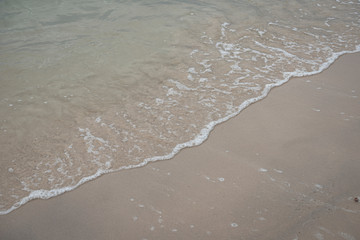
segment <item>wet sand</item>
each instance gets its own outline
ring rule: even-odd
[[[244,110],[240,115],[216,127],[206,142],[200,146],[183,150],[172,160],[153,163],[145,167],[107,175],[84,185],[73,191],[48,200],[34,200],[7,215],[0,216],[0,239],[189,239],[360,239],[360,203],[354,202],[354,197],[360,196],[360,63],[360,53],[343,56],[323,73],[310,77],[292,79],[287,84],[272,90],[268,97]]]

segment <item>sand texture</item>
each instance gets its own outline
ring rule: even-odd
[[[244,110],[240,115],[216,127],[206,142],[200,146],[183,150],[172,160],[153,163],[141,168],[123,171],[101,177],[70,192],[48,200],[34,200],[7,215],[0,216],[0,240],[83,239],[221,239],[275,239],[343,239],[347,240],[360,239],[360,204],[353,199],[360,194],[360,53],[342,56],[328,69],[320,74],[310,77],[292,79],[287,84],[272,90],[268,97]]]

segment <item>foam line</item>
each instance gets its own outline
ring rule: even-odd
[[[228,120],[238,115],[243,110],[250,105],[263,99],[266,97],[272,88],[280,86],[289,81],[293,77],[303,77],[317,74],[325,70],[341,56],[345,54],[360,52],[360,45],[357,45],[355,50],[351,51],[343,51],[336,53],[329,57],[327,62],[323,63],[318,70],[310,72],[303,72],[299,71],[291,72],[284,72],[283,75],[284,79],[275,83],[267,84],[262,92],[260,96],[246,100],[241,105],[237,107],[237,111],[219,120],[208,123],[193,140],[176,145],[170,154],[162,156],[155,156],[144,160],[143,162],[136,165],[129,165],[117,169],[105,170],[100,169],[93,175],[82,178],[76,185],[60,188],[48,190],[37,190],[33,191],[27,196],[23,198],[8,209],[0,212],[0,215],[4,215],[9,213],[33,199],[48,199],[72,190],[85,183],[95,179],[104,174],[109,173],[116,172],[121,170],[142,167],[148,164],[148,163],[163,160],[168,160],[174,157],[181,149],[200,145],[207,139],[210,133],[214,128],[215,126]]]

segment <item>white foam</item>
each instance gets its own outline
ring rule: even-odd
[[[100,116],[96,118],[95,121],[96,123],[100,123],[101,121],[101,116]]]
[[[319,232],[318,232],[314,234],[315,238],[319,240],[324,240],[324,235]]]
[[[235,228],[238,227],[238,224],[234,222],[232,224],[231,222],[231,227]]]
[[[357,239],[353,236],[347,233],[343,232],[340,232],[338,233],[343,239],[348,240],[355,240]]]
[[[169,154],[161,156],[156,156],[144,159],[141,163],[133,165],[124,166],[117,169],[98,169],[96,173],[90,176],[83,177],[79,182],[73,185],[60,188],[56,188],[49,190],[42,189],[30,191],[28,196],[22,198],[7,210],[0,211],[0,215],[7,214],[23,205],[33,199],[48,199],[72,190],[87,182],[95,179],[104,174],[118,171],[126,169],[130,169],[144,166],[151,162],[162,160],[167,160],[173,158],[182,148],[197,146],[204,142],[208,138],[209,134],[214,128],[215,126],[236,116],[243,110],[250,105],[265,98],[272,88],[279,86],[289,81],[290,78],[295,77],[301,77],[313,75],[321,72],[328,68],[336,59],[345,54],[350,53],[360,52],[360,45],[357,45],[355,50],[351,51],[344,51],[333,53],[332,56],[328,57],[327,61],[320,65],[318,69],[313,71],[305,72],[298,70],[291,72],[283,72],[283,79],[276,82],[270,83],[265,86],[261,93],[261,95],[247,100],[235,108],[237,109],[224,117],[215,121],[210,122],[204,126],[195,138],[187,142],[177,144]],[[99,141],[107,145],[109,143],[101,138],[93,136],[88,129],[79,128],[79,131],[83,133],[84,139],[88,141],[88,151],[96,155],[99,152],[94,150],[94,146],[91,145],[93,140]],[[278,52],[303,62],[311,61],[298,58],[299,57],[293,55],[282,49],[265,46],[259,42],[258,45],[273,51]],[[180,83],[178,84],[174,81],[178,88],[188,88]],[[202,62],[204,66],[211,67],[206,62]],[[227,24],[222,27],[226,28]],[[174,95],[176,93],[173,89]]]
[[[188,74],[187,79],[191,81],[194,81],[195,80],[193,76],[190,74]]]

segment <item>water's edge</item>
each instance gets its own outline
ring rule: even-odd
[[[334,54],[328,58],[326,62],[321,65],[317,71],[307,72],[302,72],[298,71],[294,72],[283,72],[283,80],[276,83],[268,84],[265,87],[260,96],[246,100],[239,106],[235,112],[227,116],[216,121],[211,122],[206,125],[195,138],[185,143],[177,144],[170,154],[162,156],[156,156],[149,158],[147,158],[142,162],[136,165],[130,165],[121,167],[117,169],[104,170],[99,168],[95,174],[83,178],[75,185],[49,190],[39,190],[33,191],[27,196],[21,199],[10,208],[4,211],[0,211],[0,215],[5,215],[20,207],[33,199],[48,199],[75,189],[81,185],[97,178],[107,173],[112,173],[120,171],[120,170],[136,168],[145,166],[149,163],[161,160],[168,160],[172,158],[184,148],[197,146],[203,143],[208,137],[210,133],[214,128],[215,126],[228,120],[238,115],[243,110],[250,105],[263,99],[267,96],[272,88],[280,86],[289,81],[293,77],[305,77],[321,73],[328,68],[341,56],[347,54],[360,52],[360,45],[357,45],[355,50],[351,51],[342,51]]]

